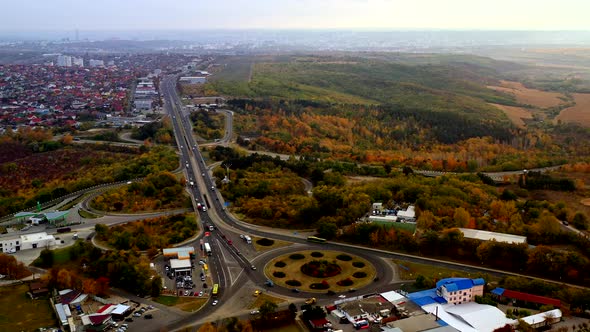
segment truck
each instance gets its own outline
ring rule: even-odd
[[[212,256],[212,252],[211,247],[209,243],[204,243],[205,253],[210,256],[211,254]]]
[[[244,239],[248,244],[251,244],[252,242],[252,240],[250,236],[246,235],[245,234]]]

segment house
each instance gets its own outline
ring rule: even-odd
[[[48,282],[46,281],[40,281],[36,282],[33,282],[29,283],[29,292],[32,296],[34,298],[41,296],[47,295],[49,292],[48,286]]]
[[[529,316],[520,319],[527,323],[530,327],[534,329],[545,328],[550,328],[550,326],[561,321],[562,317],[562,313],[560,309],[555,309]],[[517,326],[519,320],[515,320],[513,325]]]
[[[464,278],[447,278],[441,280],[436,283],[437,295],[445,299],[447,303],[458,304],[475,301],[475,296],[483,296],[485,280],[481,278],[474,279]]]

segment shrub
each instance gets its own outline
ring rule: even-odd
[[[353,277],[356,278],[364,278],[368,275],[364,272],[355,272],[354,274],[353,272]]]
[[[321,283],[314,283],[310,285],[310,288],[316,290],[324,290],[329,288],[331,286],[326,282],[325,281]]]
[[[311,253],[311,256],[317,258],[323,257],[324,255],[323,253],[314,251],[314,252]]]
[[[286,263],[282,261],[278,261],[273,265],[276,267],[281,268],[286,266]]]
[[[337,285],[342,286],[349,286],[353,285],[354,282],[349,278],[347,278],[342,280],[341,280],[337,282]]]
[[[287,285],[292,286],[300,286],[302,285],[300,281],[296,280],[287,280],[286,283]]]
[[[356,261],[357,262],[353,262],[352,264],[354,267],[361,268],[365,267],[365,263]]]
[[[279,278],[283,278],[287,275],[283,272],[279,271],[274,271],[273,274],[274,277]]]
[[[296,253],[291,255],[290,254],[289,258],[295,260],[300,260],[305,258],[304,254]]]
[[[322,278],[331,277],[340,274],[342,269],[338,264],[332,263],[325,260],[313,260],[301,266],[301,272],[309,276],[318,278]]]
[[[272,246],[274,244],[274,240],[266,238],[262,238],[258,240],[257,239],[256,243],[262,246]]]
[[[345,261],[351,261],[352,259],[352,257],[346,254],[341,254],[336,257],[338,260]]]

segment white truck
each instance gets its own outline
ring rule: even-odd
[[[252,242],[252,240],[250,236],[246,235],[245,234],[244,239],[248,244],[251,244]]]
[[[205,253],[210,256],[211,254],[212,256],[212,252],[211,247],[209,243],[204,243],[204,245]]]

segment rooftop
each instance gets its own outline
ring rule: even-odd
[[[522,301],[547,305],[552,305],[556,307],[561,307],[561,301],[557,299],[525,293],[511,290],[507,290],[503,288],[496,288],[491,291],[492,294],[509,298]]]
[[[526,243],[527,239],[525,236],[520,236],[511,234],[503,233],[499,233],[487,231],[471,229],[463,228],[458,228],[463,234],[465,238],[477,239],[487,241],[494,240],[498,242],[515,243],[515,244]]]

